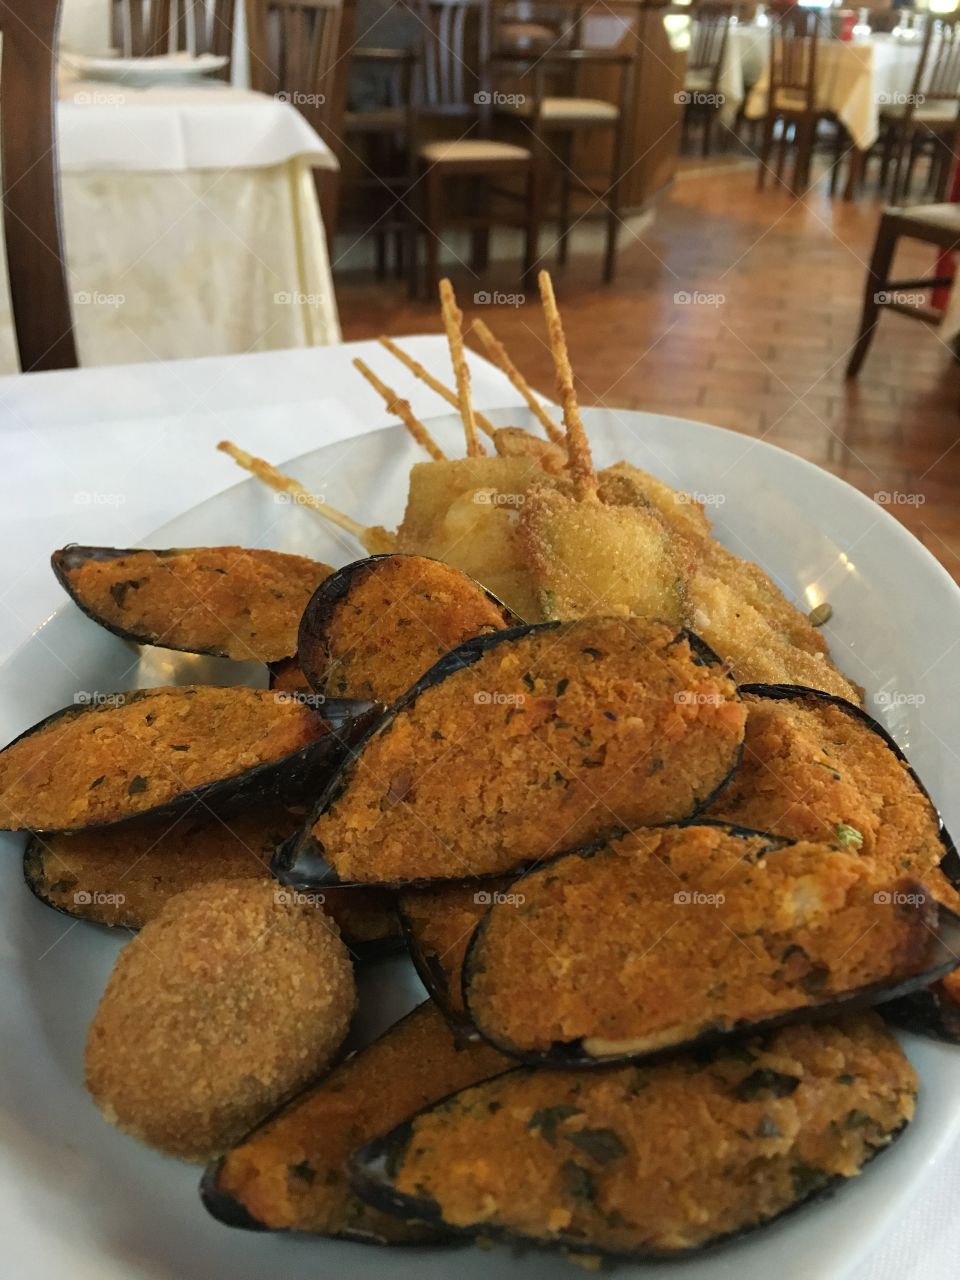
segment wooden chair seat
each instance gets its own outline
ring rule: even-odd
[[[887,216],[896,216],[902,235],[906,230],[909,223],[916,223],[922,232],[934,229],[940,229],[949,236],[960,236],[960,205],[953,203],[938,203],[934,204],[892,209],[887,210]]]
[[[950,128],[956,126],[960,117],[960,103],[941,102],[917,105],[912,110],[912,120],[932,128],[939,126]],[[900,105],[889,105],[882,108],[879,114],[881,122],[898,122],[907,118],[907,107]]]
[[[773,97],[773,106],[776,111],[803,113],[807,112],[807,96],[802,90],[783,88],[776,91]]]
[[[461,139],[429,142],[421,145],[418,155],[429,164],[487,165],[493,162],[525,163],[530,160],[530,150],[508,143],[485,139]]]
[[[598,123],[613,123],[619,119],[620,111],[616,104],[598,99],[571,97],[544,97],[539,104],[539,120],[546,125],[569,127]],[[529,99],[516,105],[507,105],[503,109],[511,113],[526,117],[532,116],[537,109],[537,103]]]

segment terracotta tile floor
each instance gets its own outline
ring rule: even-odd
[[[611,288],[600,285],[597,259],[572,254],[569,267],[553,273],[583,402],[660,411],[711,422],[779,444],[829,469],[871,495],[887,490],[917,496],[916,505],[899,505],[893,510],[960,581],[960,368],[933,329],[897,315],[885,315],[857,384],[847,384],[842,375],[859,316],[861,293],[880,206],[869,197],[852,204],[829,200],[822,178],[801,203],[781,191],[756,192],[754,165],[722,159],[708,167],[688,161],[652,226],[638,241],[625,232],[617,280]],[[535,297],[518,307],[472,304],[477,289],[516,291],[516,265],[502,262],[478,280],[463,268],[452,274],[466,317],[482,314],[535,387],[550,392],[552,369]],[[401,285],[340,280],[337,286],[346,339],[437,330],[436,307],[409,302]],[[901,277],[929,273],[933,253],[927,245],[905,246],[896,268]],[[678,292],[701,298],[689,304],[674,301]]]

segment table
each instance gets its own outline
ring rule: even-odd
[[[340,332],[324,232],[312,170],[337,168],[333,154],[290,103],[214,81],[143,89],[103,82],[83,82],[65,61],[61,69],[57,120],[66,250],[81,364],[95,365],[317,345],[339,341]],[[8,295],[0,295],[0,373],[17,369]]]
[[[857,150],[865,152],[875,143],[879,134],[879,115],[883,105],[896,102],[911,91],[921,49],[920,42],[905,41],[884,35],[877,35],[862,43],[823,40],[817,46],[817,103],[822,110],[833,112],[847,129]],[[745,111],[747,118],[761,118],[766,115],[769,86],[769,59],[768,55],[762,72],[748,96]]]
[[[729,27],[718,79],[718,92],[723,95],[719,111],[719,118],[723,124],[732,127],[737,115],[749,92],[765,72],[769,57],[770,27],[739,23]]]
[[[50,550],[72,538],[119,545],[136,544],[155,526],[238,480],[238,469],[212,446],[225,434],[276,463],[325,443],[356,437],[391,421],[375,393],[362,382],[350,362],[357,355],[381,369],[384,351],[373,341],[335,347],[0,378],[0,410],[6,427],[0,435],[0,510],[3,514],[3,554],[0,569],[0,660],[65,600],[47,565]],[[905,1217],[889,1225],[890,1234],[862,1269],[843,1280],[952,1280],[960,1250],[960,1219],[954,1210],[960,1190],[960,1150],[952,1167],[925,1185]],[[519,406],[519,398],[504,376],[480,358],[468,352],[476,403],[482,409]],[[398,341],[440,379],[450,382],[446,340],[433,334]],[[449,411],[447,407],[397,364],[390,381],[421,417]],[[75,502],[77,493],[105,498],[122,493],[124,502]]]

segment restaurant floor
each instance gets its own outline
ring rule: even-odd
[[[871,496],[884,493],[900,495],[891,509],[960,581],[960,366],[932,328],[893,314],[885,315],[857,383],[844,382],[844,369],[857,325],[866,270],[881,206],[869,195],[852,204],[829,199],[822,177],[801,202],[780,190],[755,191],[755,165],[722,156],[715,161],[687,161],[651,227],[638,240],[625,231],[615,285],[601,285],[597,258],[571,253],[569,266],[553,272],[582,403],[651,410],[710,422],[781,445],[833,471]],[[535,296],[523,305],[473,304],[479,282],[464,268],[450,272],[467,320],[481,314],[537,389],[552,391],[552,367]],[[437,330],[436,305],[409,302],[401,285],[346,280],[337,286],[345,339]],[[929,273],[933,260],[930,246],[904,246],[896,268],[901,278]],[[487,294],[516,292],[513,263],[494,264],[481,283]]]

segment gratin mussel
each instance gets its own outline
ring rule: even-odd
[[[396,885],[510,873],[550,855],[620,831],[690,817],[706,805],[735,768],[741,754],[746,712],[726,668],[692,632],[638,619],[602,618],[521,626],[474,638],[448,653],[374,724],[327,786],[303,831],[279,852],[274,865],[279,878],[294,885],[345,882]]]
[[[316,794],[324,779],[381,710],[372,704],[350,700],[324,700],[321,715],[308,702],[295,696],[241,687],[187,685],[103,695],[56,712],[24,732],[0,752],[0,829],[40,832],[72,831],[105,826],[132,818],[177,816],[201,801],[210,809],[221,810],[264,798],[294,805]]]
[[[234,547],[180,548],[158,550],[106,548],[72,544],[53,553],[51,563],[57,579],[82,611],[110,632],[136,643],[241,660],[269,662],[289,657],[295,651],[297,630],[303,610],[316,587],[332,572],[331,566],[299,556],[262,549]]]
[[[437,1102],[356,1151],[349,1162],[354,1189],[367,1203],[387,1213],[473,1238],[498,1239],[596,1257],[631,1258],[675,1257],[760,1226],[851,1178],[898,1136],[913,1115],[917,1082],[912,1067],[878,1017],[867,1012],[820,1026],[794,1025],[742,1043],[677,1055],[664,1062],[593,1071],[515,1069]]]

